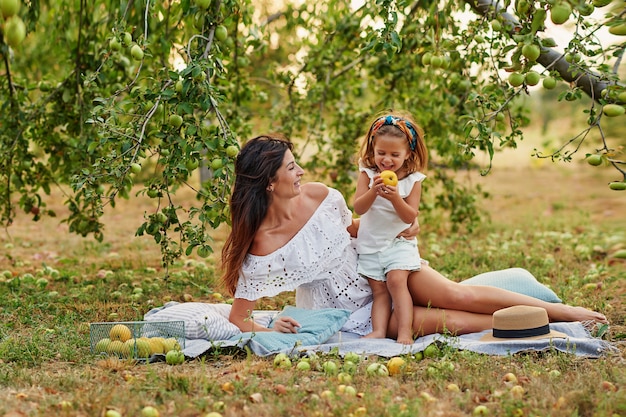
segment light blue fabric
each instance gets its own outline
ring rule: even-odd
[[[562,301],[555,292],[540,282],[528,271],[522,268],[511,268],[502,270],[486,272],[460,282],[461,284],[470,285],[483,285],[496,287],[531,296],[548,302],[557,303],[561,303]]]
[[[245,332],[230,338],[229,342],[249,343],[253,349],[265,353],[269,353],[291,349],[298,346],[314,346],[324,343],[340,329],[350,316],[350,310],[330,308],[313,310],[287,306],[282,312],[275,317],[273,321],[280,316],[287,316],[296,320],[301,326],[296,334],[273,332]],[[270,322],[270,327],[274,326]]]

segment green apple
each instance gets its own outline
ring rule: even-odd
[[[142,60],[144,56],[144,53],[141,47],[137,44],[133,44],[130,50],[130,53],[133,58],[138,61]]]
[[[185,356],[183,352],[178,350],[171,350],[166,353],[166,363],[170,365],[178,365],[183,364],[185,360]]]
[[[221,158],[217,158],[212,160],[210,165],[212,170],[217,170],[223,167],[223,162]]]
[[[166,338],[163,342],[164,348],[166,352],[168,352],[172,350],[181,350],[181,347],[177,339],[173,337],[169,338]]]
[[[388,376],[389,374],[388,368],[383,364],[378,362],[374,362],[367,366],[366,370],[366,374],[369,376]]]
[[[612,190],[626,190],[626,182],[616,181],[609,183],[609,188]]]
[[[97,342],[94,348],[94,352],[99,354],[101,353],[105,353],[109,352],[109,345],[112,341],[108,338],[103,338]]]
[[[436,343],[432,343],[425,348],[423,352],[424,357],[430,358],[437,357],[439,356],[440,352],[440,350]]]
[[[132,42],[132,36],[130,33],[126,32],[124,32],[121,39],[124,46],[130,46]]]
[[[525,76],[517,72],[512,72],[509,76],[508,80],[511,86],[516,87],[517,87],[521,86],[524,82]]]
[[[598,166],[602,164],[602,156],[597,154],[592,154],[586,157],[586,161],[591,165],[594,166]]]
[[[109,46],[111,49],[112,50],[117,51],[121,50],[121,44],[118,38],[116,37],[112,37],[109,42]]]
[[[356,373],[358,369],[358,364],[355,362],[347,360],[346,362],[345,360],[342,369],[343,371],[348,373],[351,374],[356,374]]]
[[[197,159],[193,158],[191,158],[186,161],[185,165],[187,169],[187,170],[192,171],[199,167],[199,162]]]
[[[565,54],[565,61],[569,63],[576,63],[581,61],[581,55],[578,53],[574,52],[570,52]]]
[[[155,407],[149,406],[145,406],[141,411],[141,416],[144,417],[160,417],[160,412]]]
[[[440,68],[442,65],[443,61],[441,57],[439,56],[432,56],[431,60],[430,61],[430,65],[434,68]]]
[[[475,407],[472,412],[472,415],[477,416],[484,416],[489,414],[489,409],[484,405],[479,405]]]
[[[567,2],[563,1],[552,6],[550,10],[551,17],[551,21],[555,24],[559,25],[565,23],[569,18],[572,12],[571,6]]]
[[[338,367],[335,361],[329,359],[322,364],[322,369],[326,375],[336,375],[338,372]]]
[[[530,71],[525,74],[525,81],[527,85],[533,86],[538,84],[541,78],[539,73],[538,73],[534,71]]]
[[[161,211],[157,213],[155,218],[158,223],[164,224],[167,222],[168,218],[166,214]]]
[[[609,27],[609,33],[614,34],[612,35],[622,36],[626,35],[626,23],[621,23],[623,24],[614,25]]]
[[[195,3],[198,7],[198,8],[203,9],[205,10],[209,8],[211,1],[212,0],[196,0]]]
[[[540,55],[541,51],[539,46],[534,44],[525,44],[522,48],[522,53],[528,60],[533,62],[537,60],[537,59]]]
[[[110,409],[105,412],[104,417],[122,417],[122,414],[116,410],[115,410]]]
[[[238,155],[239,151],[239,148],[235,145],[230,145],[225,149],[226,153],[229,158],[233,158]]]
[[[142,168],[142,166],[138,163],[132,163],[130,167],[131,172],[135,174],[137,174],[141,172]]]
[[[137,339],[136,348],[137,346],[137,356],[140,358],[148,358],[151,356],[152,352],[152,347],[148,338],[144,337]],[[143,293],[139,293],[140,296]]]
[[[6,19],[11,17],[15,15],[19,12],[21,5],[20,0],[0,0],[0,14]]]
[[[615,117],[620,116],[624,114],[626,110],[623,106],[616,104],[605,104],[603,108],[603,112],[605,116],[611,117]]]
[[[24,23],[19,16],[14,16],[7,19],[4,26],[5,42],[14,49],[21,44],[24,39],[26,35],[26,28]]]
[[[206,79],[206,72],[204,71],[200,71],[198,74],[193,77],[196,82],[200,82],[200,83],[205,81]]]
[[[347,352],[344,357],[344,361],[356,363],[359,363],[361,359],[361,356],[358,354],[354,352]]]
[[[296,365],[296,369],[300,371],[310,371],[311,367],[309,362],[308,361],[300,360]]]
[[[222,42],[226,40],[228,36],[228,32],[226,27],[224,25],[220,25],[216,27],[215,32],[215,37],[218,41]]]
[[[542,84],[544,88],[550,90],[555,88],[557,84],[557,82],[555,78],[551,77],[545,77],[543,80]]]
[[[181,127],[183,123],[183,119],[180,115],[176,114],[171,114],[169,117],[169,125],[175,128],[179,128]]]
[[[576,8],[582,16],[587,16],[591,15],[594,11],[595,10],[595,6],[593,4],[581,2]]]
[[[353,379],[351,374],[347,372],[339,372],[337,375],[337,377],[338,381],[342,384],[348,384],[352,382],[352,378]]]
[[[291,367],[291,361],[288,355],[284,353],[278,353],[275,357],[273,361],[273,364],[275,368],[277,368],[286,369]]]

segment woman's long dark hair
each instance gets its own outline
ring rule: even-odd
[[[283,162],[286,151],[293,149],[293,144],[280,135],[263,135],[249,140],[242,148],[235,162],[235,182],[230,201],[231,223],[231,231],[225,242],[222,252],[223,283],[229,292],[234,295],[244,260],[253,242],[254,237],[267,213],[270,200],[269,186]]]

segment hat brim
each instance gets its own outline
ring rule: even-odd
[[[485,342],[505,342],[520,341],[539,340],[543,339],[564,338],[568,338],[568,335],[558,331],[552,330],[547,334],[518,338],[508,338],[494,337],[492,332],[482,336],[479,340]]]

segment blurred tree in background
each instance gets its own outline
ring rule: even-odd
[[[293,2],[222,0],[121,1],[117,0],[0,0],[0,211],[3,224],[10,225],[18,209],[31,213],[34,219],[53,214],[45,202],[53,186],[63,190],[70,213],[67,221],[70,231],[103,239],[101,216],[105,206],[136,191],[158,201],[158,208],[138,226],[137,235],[150,234],[161,247],[165,266],[184,253],[211,254],[211,231],[228,219],[227,205],[238,146],[250,137],[272,131],[282,132],[297,143],[297,155],[310,173],[307,178],[321,179],[350,197],[354,188],[355,153],[371,119],[382,110],[393,108],[410,111],[424,128],[433,164],[423,203],[425,208],[446,210],[453,226],[470,228],[480,218],[476,204],[482,197],[481,190],[459,185],[454,179],[457,169],[479,169],[486,174],[498,149],[516,146],[532,114],[522,97],[541,94],[543,111],[534,123],[548,124],[552,105],[570,104],[581,123],[580,134],[567,138],[547,155],[537,150],[536,157],[567,161],[586,158],[591,165],[612,165],[616,171],[612,189],[626,188],[622,148],[626,90],[622,84],[626,4],[623,0],[540,0],[451,2],[392,0]],[[182,186],[192,188],[198,197],[193,207],[182,207],[175,194]],[[476,166],[472,160],[477,153],[488,154],[489,166]],[[588,155],[577,154],[585,141]],[[558,39],[547,33],[560,28]],[[201,182],[192,180],[202,168]]]

